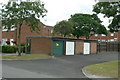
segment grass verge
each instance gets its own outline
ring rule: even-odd
[[[91,65],[84,68],[84,70],[92,74],[97,75],[111,77],[116,78],[120,78],[120,75],[118,74],[120,71],[120,69],[118,67],[120,66],[119,62],[120,64],[120,60],[116,60],[116,61],[105,62],[103,63]]]
[[[27,59],[25,60],[30,59],[47,59],[52,57],[46,54],[25,54],[21,56],[15,55],[2,55],[2,59],[11,59],[16,60]]]

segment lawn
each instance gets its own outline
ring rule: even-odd
[[[2,55],[2,59],[11,59],[15,60],[18,59],[16,60],[25,59],[45,59],[50,58],[52,57],[46,54],[25,54],[21,56],[15,55]]]
[[[105,62],[103,63],[91,65],[84,68],[84,70],[92,74],[97,75],[105,76],[115,78],[120,78],[120,75],[118,75],[118,72],[120,72],[120,69],[117,67],[120,66],[120,64],[117,63],[120,63],[120,59],[119,61],[117,60],[115,61]]]

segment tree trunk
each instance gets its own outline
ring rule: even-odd
[[[21,39],[20,41],[21,37],[21,31],[22,23],[19,24],[18,37],[18,56],[21,56],[21,44],[20,46],[21,43]]]
[[[87,39],[89,39],[88,35],[86,38]]]
[[[66,35],[63,36],[66,37]]]
[[[77,36],[77,39],[79,39],[79,36]]]

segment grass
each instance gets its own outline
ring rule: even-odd
[[[25,60],[30,59],[45,59],[50,58],[52,57],[46,54],[25,54],[21,56],[15,55],[2,55],[2,59],[11,59],[15,60],[18,59],[16,60],[27,59]]]
[[[101,75],[102,76],[106,76],[114,78],[120,78],[120,75],[117,74],[120,72],[120,69],[117,67],[120,66],[120,64],[117,63],[120,63],[120,59],[119,61],[117,60],[115,61],[105,62],[103,63],[92,65],[85,67],[84,70],[92,74]]]

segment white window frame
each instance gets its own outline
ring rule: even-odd
[[[2,41],[1,45],[7,45],[6,41],[8,40],[6,39],[2,39]]]
[[[114,33],[111,33],[110,36],[114,36]]]
[[[14,41],[14,39],[10,39],[10,45],[13,46],[15,44],[11,41]]]
[[[8,29],[4,29],[5,26],[3,26],[2,29],[2,31],[8,31]]]
[[[95,34],[95,37],[99,36],[97,35],[99,34]]]
[[[101,36],[107,36],[105,34],[101,34]]]
[[[101,40],[102,42],[106,42],[106,40]]]
[[[115,40],[114,39],[110,39],[110,42],[114,42]]]

